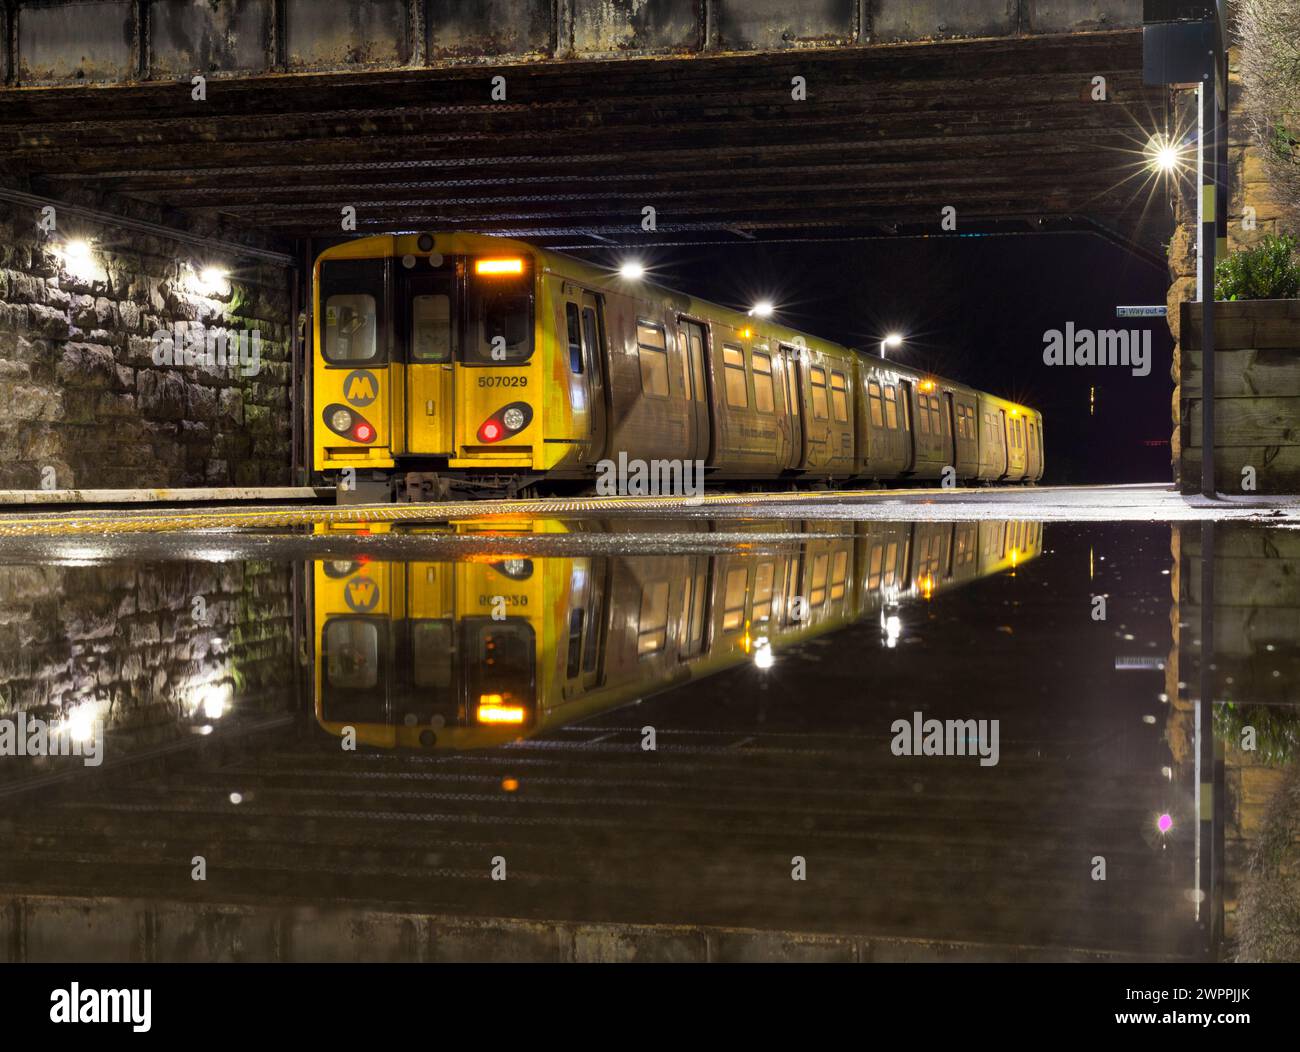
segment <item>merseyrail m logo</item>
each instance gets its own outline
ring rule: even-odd
[[[348,374],[343,383],[343,397],[349,403],[358,407],[365,407],[372,403],[377,396],[378,390],[377,382],[373,373],[365,370],[354,370]]]
[[[345,601],[350,609],[359,613],[367,613],[373,610],[379,601],[379,590],[374,580],[366,576],[360,576],[354,578],[347,583],[344,590]]]

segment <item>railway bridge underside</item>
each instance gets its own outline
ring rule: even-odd
[[[0,6],[0,227],[11,237],[0,264],[0,346],[20,348],[6,379],[29,390],[24,406],[61,469],[84,477],[91,466],[60,437],[69,417],[57,404],[69,383],[104,388],[77,427],[113,427],[117,442],[154,444],[122,472],[147,483],[288,481],[278,458],[301,464],[302,422],[291,410],[302,355],[297,324],[305,259],[326,240],[388,231],[469,230],[507,235],[578,253],[628,246],[1077,230],[1115,239],[1162,265],[1170,218],[1143,223],[1142,146],[1166,124],[1167,94],[1143,85],[1141,0],[812,0],[493,0],[480,4],[401,0],[221,0],[200,4],[160,0],[24,1]],[[264,326],[269,366],[239,398],[179,388],[141,355],[148,325],[192,318],[178,290],[183,270],[216,258],[250,288],[240,301]],[[72,225],[89,230],[106,257],[100,272],[56,289],[47,248]],[[0,450],[0,485],[29,486],[40,455],[19,448]],[[223,437],[251,412],[267,441],[240,454],[248,435]],[[195,405],[217,448],[206,459],[191,418]],[[147,416],[136,439],[103,414]],[[160,466],[159,437],[184,448]],[[41,221],[52,205],[59,227]]]

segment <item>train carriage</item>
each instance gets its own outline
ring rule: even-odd
[[[1037,482],[1045,466],[1041,415],[1024,406],[776,324],[509,239],[459,233],[386,235],[348,241],[321,252],[313,271],[313,468],[338,483],[341,497],[441,498],[455,493],[512,495],[539,486],[575,489],[592,486],[602,465],[635,460],[701,464],[709,482],[855,483],[944,479],[947,470],[962,481]]]

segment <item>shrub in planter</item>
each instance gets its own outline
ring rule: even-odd
[[[1215,271],[1215,299],[1228,301],[1270,299],[1288,299],[1300,296],[1300,263],[1296,258],[1296,239],[1289,236],[1268,235],[1255,246],[1235,252],[1218,262]]]

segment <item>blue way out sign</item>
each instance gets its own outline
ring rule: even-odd
[[[1116,317],[1167,317],[1167,306],[1160,305],[1158,306],[1116,306]]]

